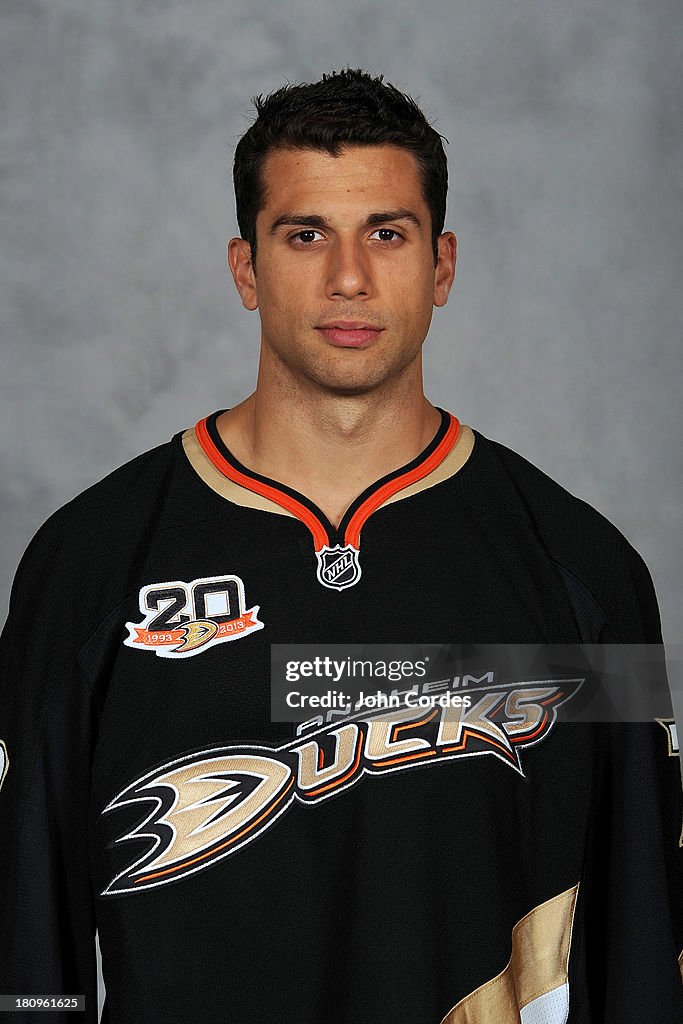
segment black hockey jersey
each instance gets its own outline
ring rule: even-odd
[[[104,1024],[656,1024],[681,1024],[683,1003],[679,956],[683,949],[682,798],[674,723],[564,723],[550,692],[477,693],[473,711],[454,725],[423,708],[382,715],[314,713],[305,726],[272,721],[270,647],[279,644],[660,644],[662,631],[652,581],[643,560],[612,524],[523,458],[441,410],[442,426],[420,456],[363,491],[335,527],[304,494],[249,470],[224,446],[216,426],[217,413],[117,470],[54,514],[33,539],[17,572],[0,649],[0,994],[85,994],[85,1013],[47,1012],[42,1021],[97,1021],[94,931],[98,929],[106,991]],[[9,1024],[34,1019],[19,1010],[8,1015]]]

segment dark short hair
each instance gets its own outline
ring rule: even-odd
[[[241,237],[249,243],[254,261],[256,256],[256,219],[265,202],[262,168],[267,154],[274,149],[314,149],[338,156],[344,146],[390,144],[411,152],[416,158],[422,178],[423,195],[431,215],[432,241],[435,265],[437,261],[437,238],[442,233],[445,217],[448,180],[447,162],[441,135],[433,128],[415,101],[392,85],[361,70],[349,68],[323,75],[317,83],[287,84],[264,97],[260,95],[252,99],[258,116],[236,145],[233,169],[237,219]]]

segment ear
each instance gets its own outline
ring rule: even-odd
[[[455,278],[457,254],[457,238],[453,232],[445,232],[437,238],[438,260],[435,268],[434,285],[434,295],[433,304],[438,307],[444,306],[447,301],[449,292]]]
[[[227,246],[227,262],[243,305],[247,309],[252,311],[258,308],[258,303],[255,276],[251,255],[251,247],[244,239],[235,237],[230,239]]]

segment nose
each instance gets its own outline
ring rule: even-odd
[[[326,290],[328,298],[343,298],[347,299],[369,296],[372,289],[371,276],[368,255],[359,239],[345,239],[338,237],[334,246],[331,247],[327,271],[327,283]]]

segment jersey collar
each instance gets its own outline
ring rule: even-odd
[[[224,410],[220,410],[201,420],[194,426],[197,440],[215,468],[234,482],[274,501],[289,511],[307,525],[313,536],[316,552],[326,544],[331,545],[338,543],[359,547],[361,529],[373,512],[395,494],[427,475],[443,461],[456,443],[460,430],[460,422],[455,416],[439,408],[442,418],[439,428],[431,441],[415,459],[371,484],[348,507],[336,528],[316,504],[300,492],[271,478],[256,473],[243,465],[226,446],[219,433],[216,422]]]

